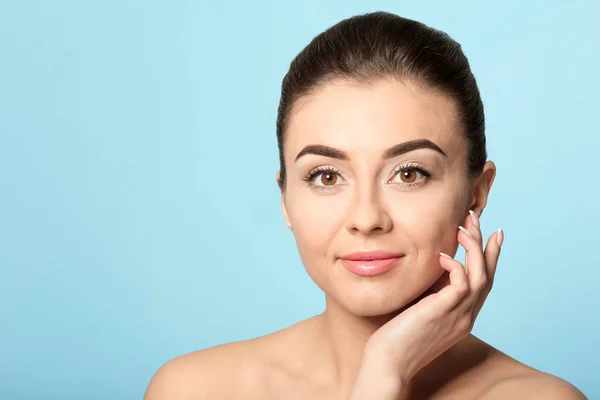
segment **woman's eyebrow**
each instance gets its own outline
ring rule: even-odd
[[[446,153],[437,145],[428,139],[417,139],[392,146],[384,152],[383,159],[389,159],[405,153],[419,149],[428,148],[438,152],[444,156],[447,157]],[[329,146],[321,145],[306,145],[298,154],[295,159],[296,161],[305,154],[313,154],[337,159],[344,160],[349,160],[349,157],[346,152]]]

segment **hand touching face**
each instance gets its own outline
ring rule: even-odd
[[[295,237],[303,263],[312,279],[334,300],[358,315],[381,315],[400,309],[433,285],[445,271],[439,267],[439,252],[444,251],[453,255],[458,245],[456,230],[470,207],[484,208],[491,180],[480,186],[468,177],[466,166],[468,147],[452,100],[437,93],[397,81],[383,81],[369,88],[339,83],[327,85],[302,102],[294,114],[287,135],[284,152],[287,171],[287,183],[282,200],[284,216]],[[382,250],[404,255],[393,269],[379,276],[363,277],[350,272],[339,259],[346,253]]]
[[[455,344],[470,334],[476,319],[492,287],[502,243],[504,238],[503,232],[499,230],[490,236],[484,249],[478,214],[472,211],[466,219],[464,227],[460,226],[457,235],[459,242],[466,250],[466,260],[464,265],[446,254],[440,253],[440,266],[449,273],[447,283],[433,289],[431,293],[385,324],[370,337],[365,350],[365,355],[368,359],[369,367],[387,375],[399,377],[403,382],[408,382],[424,367]]]

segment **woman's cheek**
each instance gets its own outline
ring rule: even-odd
[[[339,234],[341,225],[340,224],[343,219],[338,209],[329,211],[327,208],[323,208],[310,214],[305,214],[301,222],[302,226],[302,236],[303,242],[314,252],[313,257],[327,257],[331,250],[330,247],[335,238]]]
[[[436,260],[442,248],[448,250],[456,243],[457,223],[456,225],[457,215],[456,207],[446,203],[444,198],[438,197],[434,201],[430,196],[428,200],[415,197],[405,200],[401,207],[396,207],[394,221],[398,227],[409,237],[411,242],[417,247],[420,253],[430,253]]]

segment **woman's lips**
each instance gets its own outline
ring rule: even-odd
[[[349,254],[340,258],[341,262],[347,269],[356,274],[362,276],[374,276],[382,274],[394,268],[404,256],[404,255],[397,253],[392,253],[380,251],[373,252],[366,252]]]

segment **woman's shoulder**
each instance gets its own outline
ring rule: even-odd
[[[569,382],[559,377],[540,371],[532,371],[530,372],[504,378],[499,380],[480,395],[477,399],[484,400],[503,400],[509,398],[525,398],[533,400],[588,400],[585,395]]]
[[[535,400],[587,400],[584,394],[569,382],[553,374],[536,369],[513,358],[476,338],[479,342],[490,349],[490,357],[482,364],[488,372],[490,378],[488,384],[476,399],[483,400],[501,400],[509,398],[525,398]]]
[[[414,382],[414,397],[418,398],[443,399],[467,399],[490,400],[513,398],[544,399],[583,400],[587,399],[573,385],[558,377],[531,367],[511,357],[475,336],[471,335],[426,367]]]
[[[475,357],[482,355],[479,369],[474,369],[474,376],[479,375],[484,384],[484,388],[476,398],[482,400],[498,400],[510,398],[521,398],[547,400],[586,400],[585,396],[574,386],[562,378],[534,368],[515,359],[476,337],[471,335],[466,349],[470,348]]]
[[[242,390],[247,389],[249,385],[255,385],[260,378],[260,369],[256,368],[257,360],[251,360],[252,354],[256,352],[254,343],[250,340],[223,344],[192,352],[173,358],[160,367],[150,381],[144,399],[151,400],[213,398],[234,398]]]
[[[171,359],[159,368],[152,378],[147,389],[143,400],[149,400],[215,398],[248,398],[249,393],[258,398],[266,398],[264,391],[268,388],[269,373],[279,346],[284,346],[286,332],[282,330],[260,337],[217,345],[185,354]]]

